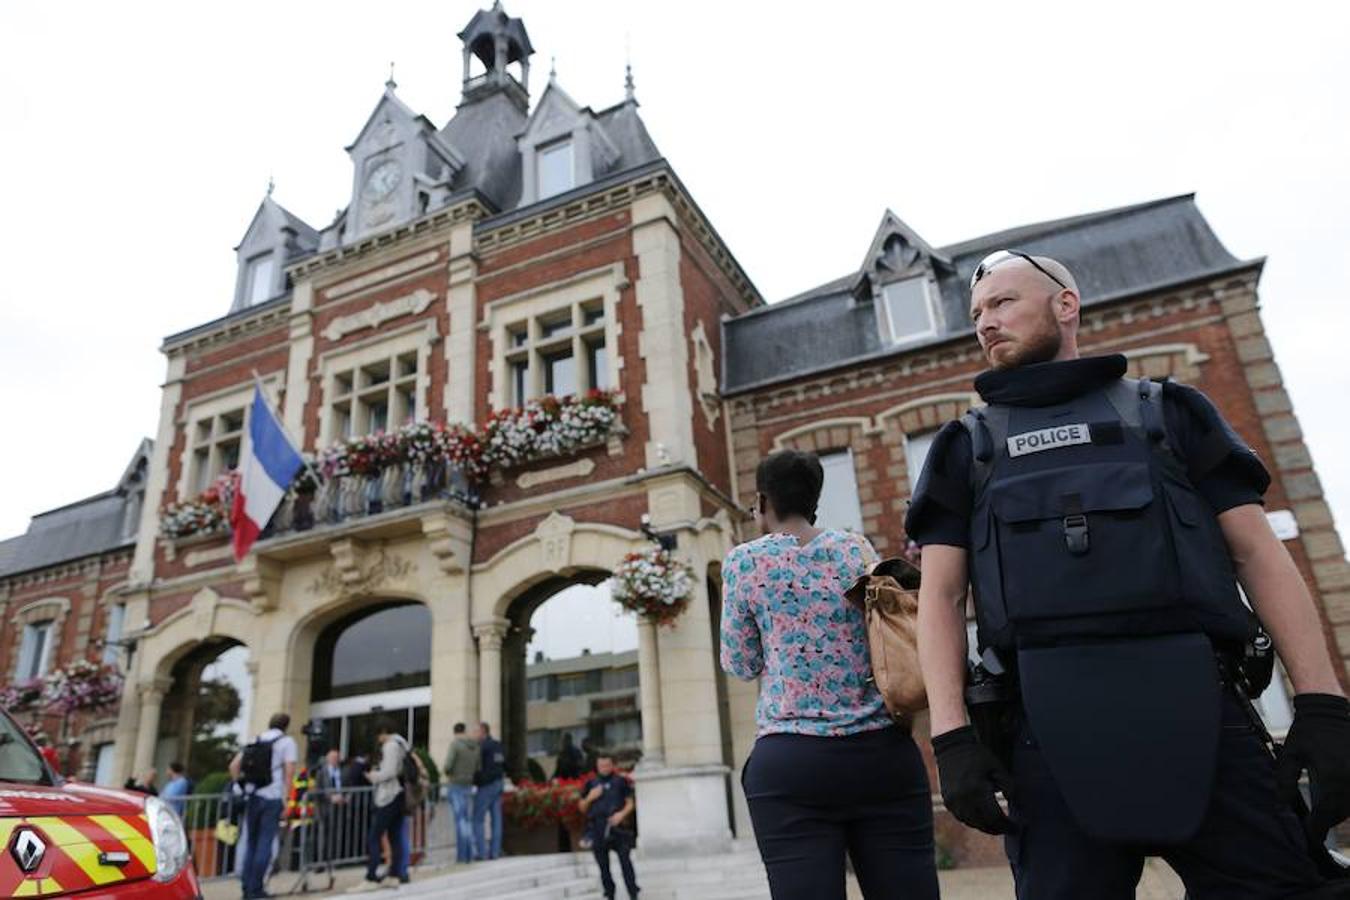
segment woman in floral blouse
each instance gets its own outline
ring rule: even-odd
[[[813,527],[824,474],[816,455],[788,450],[766,457],[757,468],[755,517],[765,535],[731,550],[724,562],[720,665],[730,674],[743,679],[761,678],[757,715],[758,738],[740,776],[774,900],[844,900],[846,852],[867,900],[927,900],[938,897],[929,782],[921,757],[907,730],[891,720],[872,678],[862,613],[844,600],[844,591],[877,562],[877,553],[862,534]]]

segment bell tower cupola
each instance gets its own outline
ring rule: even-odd
[[[505,94],[524,111],[528,109],[529,58],[534,52],[522,20],[508,16],[500,1],[496,0],[490,10],[479,10],[458,36],[463,43],[463,92],[461,105],[475,102],[499,91]]]

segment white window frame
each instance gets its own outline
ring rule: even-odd
[[[938,331],[938,320],[933,287],[926,274],[890,281],[881,287],[881,301],[889,335],[892,344],[905,344],[935,336]],[[916,282],[921,286],[923,306],[927,314],[929,326],[926,330],[898,335],[892,314],[890,293],[892,289],[911,284]]]
[[[617,348],[622,329],[618,319],[619,285],[627,282],[619,264],[581,274],[562,284],[504,297],[487,305],[480,327],[489,332],[493,349],[490,403],[497,410],[521,405],[515,389],[515,364],[525,363],[526,398],[542,397],[545,385],[545,357],[570,349],[574,361],[578,395],[591,389],[588,354],[591,347],[602,343],[606,352],[603,371],[606,377],[603,387],[614,388],[621,384],[622,357]],[[570,328],[544,338],[543,325],[560,318],[570,321]],[[586,325],[587,312],[598,312],[599,318]]]
[[[15,672],[15,682],[24,682],[45,676],[49,670],[56,628],[56,618],[26,623],[23,627]],[[35,650],[33,643],[38,640],[40,635],[41,644]]]
[[[906,461],[906,466],[910,492],[912,493],[916,486],[934,440],[939,429],[930,429],[921,432],[909,433],[904,434],[904,445]],[[916,452],[916,445],[922,448]]]
[[[865,533],[863,525],[862,504],[858,494],[855,465],[851,448],[846,447],[817,454],[824,471],[824,481],[821,492],[820,499],[824,501],[832,485],[837,490],[843,491],[845,497],[851,485],[853,506],[847,521],[825,521],[819,518],[816,523],[819,528],[840,528],[861,534]],[[817,507],[818,518],[822,511],[821,505]]]
[[[385,431],[398,427],[404,423],[394,420],[396,395],[404,388],[411,388],[414,410],[413,420],[429,418],[427,401],[430,384],[429,364],[432,339],[435,335],[435,322],[424,320],[393,335],[380,335],[352,346],[321,355],[319,367],[323,394],[320,416],[320,441],[326,445],[341,439],[341,406],[348,405],[351,416],[351,436],[358,437],[370,433],[355,416],[359,399],[379,392],[381,385],[375,385],[363,392],[353,376],[352,391],[343,390],[341,378],[385,362],[392,366],[402,357],[416,354],[416,371],[402,378],[390,377],[383,385],[387,406]]]
[[[215,444],[224,436],[217,433],[214,422],[216,418],[243,411],[242,425],[239,434],[239,459],[243,459],[249,450],[248,417],[252,399],[253,385],[231,388],[191,401],[181,423],[186,430],[180,464],[177,492],[179,500],[189,499],[200,492],[196,484],[208,487],[213,479],[222,473],[223,458],[217,454]],[[269,375],[264,381],[264,394],[270,403],[280,380],[280,375]],[[197,450],[207,447],[207,477],[200,478]],[[201,441],[201,426],[208,421],[213,421],[210,441]]]
[[[121,638],[124,630],[126,606],[122,603],[110,603],[107,607],[107,617],[102,658],[102,664],[116,666],[120,668],[122,656]]]
[[[536,200],[542,200],[564,193],[577,187],[578,183],[576,168],[576,142],[571,134],[540,146],[536,150]],[[563,152],[566,151],[566,186],[553,186],[545,183],[545,159]]]
[[[245,306],[253,306],[263,303],[272,298],[274,293],[273,286],[275,278],[275,260],[273,251],[266,251],[249,259],[246,264]]]

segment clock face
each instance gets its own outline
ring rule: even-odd
[[[401,165],[395,160],[389,160],[380,164],[369,173],[362,190],[362,198],[368,204],[374,204],[383,200],[391,194],[400,182],[402,173]]]

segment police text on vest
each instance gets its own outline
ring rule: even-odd
[[[1006,439],[1010,456],[1015,457],[1062,447],[1091,443],[1090,429],[1087,423],[1078,423],[1051,427],[1010,436]]]

